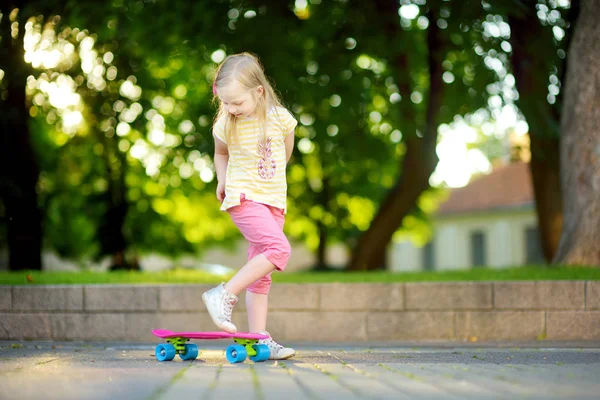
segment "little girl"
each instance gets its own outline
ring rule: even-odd
[[[226,210],[249,244],[248,261],[229,281],[203,293],[202,298],[214,323],[224,331],[234,333],[238,330],[231,320],[232,310],[242,290],[247,289],[246,297],[249,331],[269,335],[269,339],[259,341],[269,346],[271,353],[270,359],[286,359],[295,355],[294,349],[284,347],[275,342],[266,331],[268,300],[272,271],[284,271],[290,256],[290,245],[283,231],[287,187],[286,180],[286,166],[294,147],[294,132],[297,122],[288,110],[284,108],[264,74],[263,68],[256,57],[246,52],[227,57],[219,67],[213,86],[213,93],[219,101],[219,109],[213,127],[215,146],[214,162],[218,181],[216,196],[222,202],[221,210]]]

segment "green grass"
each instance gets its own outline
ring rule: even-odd
[[[600,268],[584,267],[566,267],[527,266],[505,269],[487,269],[481,268],[469,270],[458,270],[434,272],[410,272],[396,273],[380,271],[370,272],[321,272],[277,273],[273,274],[275,282],[296,283],[361,282],[424,282],[522,280],[600,280]],[[89,271],[73,272],[41,271],[0,272],[0,284],[9,285],[44,284],[157,284],[161,283],[184,284],[198,283],[215,284],[228,279],[228,277],[222,277],[199,271],[180,269],[158,272],[93,272]]]

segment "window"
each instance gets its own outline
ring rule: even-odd
[[[471,266],[476,267],[485,266],[487,262],[486,257],[486,239],[484,231],[473,231],[470,236],[471,252]]]
[[[540,236],[539,231],[537,227],[528,227],[525,232],[526,240],[526,258],[525,262],[528,264],[541,264],[545,263],[545,260],[541,246]]]
[[[431,271],[435,269],[435,259],[434,254],[433,241],[430,241],[422,248],[423,252],[423,269],[427,271]]]

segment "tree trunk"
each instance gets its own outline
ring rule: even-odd
[[[326,259],[327,241],[327,227],[321,221],[317,221],[317,225],[319,236],[319,244],[317,250],[317,257],[316,264],[314,270],[327,270],[328,268]]]
[[[530,128],[529,132],[531,152],[530,167],[535,198],[537,217],[542,248],[545,259],[550,263],[557,251],[562,225],[562,204],[560,188],[559,125],[559,103],[551,104],[546,101],[548,90],[548,77],[546,71],[550,70],[553,60],[538,50],[552,46],[552,32],[542,26],[537,17],[534,5],[530,5],[523,9],[523,14],[509,17],[509,23],[511,28],[512,64],[516,85],[519,92],[519,99],[516,103],[525,117]]]
[[[597,22],[597,17],[600,13],[600,2],[593,0],[582,0],[580,12],[568,54],[565,91],[561,122],[561,177],[564,211],[564,223],[558,250],[554,262],[562,264],[600,266],[600,27]]]
[[[327,264],[328,226],[320,220],[316,222],[319,236],[319,243],[316,256],[317,256],[316,263],[314,269],[318,271],[325,271],[329,269],[329,265]],[[331,190],[329,181],[329,177],[325,176],[322,183],[322,188],[321,192],[317,194],[317,202],[322,206],[324,210],[328,210],[328,205],[331,198]]]
[[[437,115],[443,101],[442,61],[443,57],[441,32],[436,23],[430,23],[427,33],[429,76],[430,87],[425,129],[421,138],[410,132],[406,132],[408,137],[405,142],[406,152],[402,161],[401,177],[384,200],[369,228],[360,238],[352,256],[348,270],[372,270],[382,268],[385,264],[386,249],[394,233],[401,225],[403,219],[413,210],[418,199],[423,192],[429,188],[429,179],[437,164],[438,158],[436,153],[437,135]],[[387,24],[386,31],[391,40],[399,34],[400,30],[396,11],[393,25]],[[431,7],[427,16],[430,21],[437,21],[437,16]],[[394,65],[399,74],[406,74],[406,65]],[[405,62],[405,58],[397,56],[395,62]],[[399,77],[397,81],[402,82],[405,78]]]
[[[127,170],[127,164],[126,155],[121,152],[118,148],[116,137],[106,138],[101,130],[98,134],[105,138],[105,148],[106,178],[108,182],[108,188],[101,198],[106,207],[104,218],[98,229],[98,238],[100,245],[100,252],[101,256],[110,255],[112,259],[110,270],[122,270],[135,269],[135,265],[131,264],[127,258],[126,253],[129,243],[123,231],[127,214],[129,209],[129,205],[126,198],[126,186],[125,177]]]
[[[26,102],[26,79],[31,70],[24,60],[23,40],[24,30],[24,17],[19,22],[20,33],[16,39],[11,39],[11,24],[6,13],[0,26],[2,38],[1,50],[3,55],[5,73],[0,103],[1,138],[0,147],[0,194],[4,203],[6,215],[9,255],[9,270],[22,270],[26,269],[41,270],[42,266],[41,257],[42,236],[41,213],[39,208],[36,187],[39,175],[39,170],[32,146],[28,124],[29,114]]]

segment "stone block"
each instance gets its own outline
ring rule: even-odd
[[[125,340],[125,315],[121,313],[84,313],[70,314],[59,313],[50,315],[52,326],[52,339],[57,340]]]
[[[321,299],[320,306],[321,310],[338,310],[342,311],[351,310],[370,310],[381,311],[402,310],[404,307],[404,286],[400,283],[358,283],[354,284],[340,283],[334,283],[320,285]]]
[[[585,303],[584,293],[585,287],[585,281],[535,281],[531,282],[494,282],[494,308],[499,309],[526,310],[549,310],[572,309],[584,309]]]
[[[534,340],[544,333],[544,326],[545,317],[543,311],[470,311],[468,312],[457,312],[456,317],[456,338],[459,340],[467,340],[471,339],[484,340]]]
[[[6,311],[11,310],[12,306],[12,287],[10,286],[0,286],[0,311]]]
[[[585,305],[586,310],[600,310],[600,281],[587,281],[586,284],[587,285],[586,290],[586,307]]]
[[[276,283],[271,286],[269,297],[269,310],[316,310],[319,306],[319,285],[313,284],[298,284]]]
[[[167,285],[158,287],[159,293],[159,311],[174,311],[178,312],[193,311],[205,311],[206,309],[202,299],[202,294],[213,287],[213,285]]]
[[[242,310],[238,310],[237,305],[232,314],[232,321],[236,327],[240,332],[244,332],[248,331],[248,319],[246,311]],[[205,327],[209,329],[203,329],[209,331],[217,331],[218,329],[212,321],[209,316],[209,324]]]
[[[406,312],[373,312],[368,315],[367,324],[368,339],[385,341],[388,340],[451,340],[455,338],[454,319],[454,312]]]
[[[339,342],[337,341],[364,341],[367,339],[366,328],[366,313],[362,312],[317,312],[296,311],[292,312],[283,312],[271,313],[268,317],[277,320],[273,326],[277,329],[270,333],[279,341],[280,334],[279,327],[283,327],[284,331],[283,340]]]
[[[547,333],[546,338],[550,340],[600,340],[600,311],[549,311],[547,314]]]
[[[84,306],[86,311],[104,311],[108,312],[129,311],[156,311],[158,308],[158,296],[159,286],[137,285],[126,286],[124,285],[89,285],[84,287]]]
[[[13,302],[12,309],[22,311],[78,311],[83,310],[83,286],[63,285],[54,285],[50,286],[13,287]]]
[[[11,313],[7,314],[0,314],[0,339],[4,340],[11,339],[27,339],[46,340],[51,339],[51,322],[48,314],[18,313],[20,314]]]
[[[448,283],[409,283],[405,284],[406,299],[405,310],[467,310],[492,309],[492,287],[491,283],[472,282]]]
[[[286,335],[286,324],[288,312],[273,312],[269,311],[267,318],[267,330],[272,336],[277,341],[288,340],[285,335]],[[238,327],[243,326],[247,326],[247,321],[242,325],[237,325]],[[307,341],[312,340],[309,338],[304,339]]]

